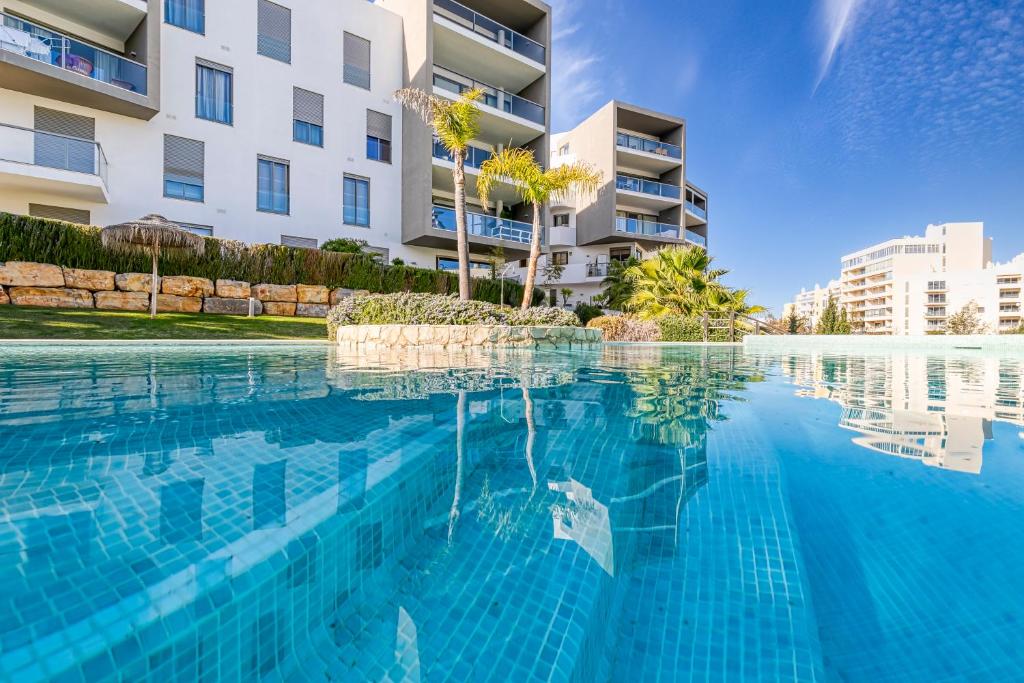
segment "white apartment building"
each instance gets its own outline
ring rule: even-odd
[[[978,314],[988,333],[1004,333],[1018,330],[1024,322],[1022,315],[1022,281],[1024,277],[1024,253],[1007,262],[998,264],[988,264],[983,268],[947,271],[941,275],[921,274],[908,278],[909,294],[914,310],[910,317],[907,334],[939,333],[946,331],[947,319],[973,302],[978,306]]]
[[[838,306],[841,296],[842,288],[840,280],[832,280],[824,287],[818,284],[811,290],[803,289],[796,296],[793,302],[785,304],[783,311],[783,318],[787,317],[794,311],[798,317],[805,321],[806,326],[811,330],[815,329],[830,299],[834,299]]]
[[[474,85],[485,87],[479,154],[500,142],[532,146],[546,160],[550,61],[550,7],[535,0],[382,0],[376,3],[359,0],[239,0],[230,3],[201,0],[6,0],[0,12],[0,210],[104,226],[155,212],[200,233],[241,241],[314,247],[338,236],[365,240],[373,250],[421,267],[453,268],[456,260],[454,222],[449,216],[451,176],[423,121],[404,113],[392,94],[401,87],[417,86],[449,98]],[[482,255],[499,246],[514,258],[525,255],[530,233],[522,228],[523,208],[505,196],[497,213],[474,208],[470,239],[473,251]]]
[[[602,291],[601,283],[608,274],[611,262],[647,257],[668,245],[692,244],[708,248],[708,195],[686,179],[686,124],[684,119],[612,100],[571,131],[551,136],[551,167],[585,160],[602,173],[602,186],[594,195],[576,194],[552,203],[546,253],[543,257],[537,285],[548,292],[549,302],[568,305],[592,302]],[[560,277],[544,278],[547,264],[561,266]],[[560,292],[565,288],[573,291],[567,301]],[[525,261],[517,270],[521,279],[525,273]]]
[[[984,237],[983,222],[928,225],[924,236],[904,237],[871,246],[843,257],[841,267],[841,304],[847,309],[854,333],[903,335],[923,332],[920,325],[931,301],[925,288],[942,281],[941,274],[951,271],[982,271],[991,260],[992,240]],[[923,281],[924,287],[916,286]]]

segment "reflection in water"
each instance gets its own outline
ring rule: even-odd
[[[829,399],[843,406],[839,426],[859,434],[852,442],[863,448],[898,457],[916,459],[929,466],[974,474],[981,473],[985,444],[993,438],[992,421],[1003,421],[1024,426],[1024,362],[1016,358],[978,357],[931,357],[901,353],[882,355],[843,355],[812,352],[805,355],[791,355],[782,360],[782,369],[799,387],[798,396]]]

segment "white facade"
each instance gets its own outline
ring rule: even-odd
[[[811,290],[802,289],[796,296],[793,302],[786,304],[783,311],[783,318],[789,316],[791,312],[795,312],[798,317],[805,321],[806,326],[811,330],[815,329],[830,299],[834,299],[839,304],[842,289],[841,282],[837,280],[832,280],[824,287],[818,284]]]
[[[73,6],[54,16],[50,0],[12,0],[5,4],[4,36],[0,50],[0,211],[49,217],[69,214],[95,225],[110,225],[154,212],[217,237],[253,243],[288,243],[312,246],[340,237],[365,240],[370,247],[412,265],[435,268],[439,257],[456,258],[454,233],[428,244],[403,236],[404,166],[408,149],[403,140],[403,112],[393,92],[409,84],[404,57],[418,27],[407,26],[401,14],[364,0],[205,2],[201,33],[168,23],[163,2],[97,2],[85,16]],[[134,59],[149,68],[148,111],[115,113],[145,100],[137,94],[97,81],[106,57],[93,57],[82,66],[61,68],[68,58],[48,55],[39,60],[40,44],[20,21],[27,20],[126,58],[136,53],[128,49],[149,24],[148,56]],[[38,108],[85,117],[93,122],[97,162],[89,171],[52,161],[39,162],[39,140],[78,145],[38,129]],[[195,201],[165,196],[165,134],[202,143],[202,200]],[[231,72],[231,122],[221,123],[197,117],[197,60],[224,66]],[[257,157],[288,163],[287,212],[268,212],[257,208]],[[322,147],[294,140],[293,88],[323,95]],[[269,3],[274,11],[290,10],[290,62],[259,54],[259,15]],[[344,221],[343,179],[349,175],[369,182],[368,227]],[[369,88],[346,82],[346,35],[369,41]],[[390,117],[390,162],[368,158],[368,110]],[[512,51],[496,44],[489,46],[498,65]],[[429,2],[422,6],[425,17],[432,16]],[[429,223],[429,205],[421,211]],[[548,128],[536,126],[543,138]],[[125,19],[126,7],[136,13]]]

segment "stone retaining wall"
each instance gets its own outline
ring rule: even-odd
[[[337,341],[340,347],[366,349],[424,347],[450,348],[455,347],[518,347],[541,348],[575,348],[595,346],[604,340],[601,330],[575,327],[539,327],[480,325],[355,325],[339,327],[337,334]]]
[[[8,261],[0,263],[0,305],[12,305],[145,312],[150,308],[151,274],[126,273],[68,268],[47,264]],[[248,315],[251,296],[255,314],[325,318],[330,308],[346,297],[365,292],[346,289],[334,289],[313,285],[282,285],[266,283],[256,284],[232,280],[211,280],[204,278],[171,275],[159,277],[158,311],[239,315]]]

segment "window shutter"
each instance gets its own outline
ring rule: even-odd
[[[90,211],[84,210],[29,203],[29,216],[61,221],[84,225],[90,225]]]
[[[293,119],[320,126],[323,126],[324,112],[324,96],[298,87],[293,87]]]
[[[164,171],[165,179],[201,186],[204,184],[204,161],[205,155],[204,142],[165,134],[164,139]]]
[[[36,106],[35,111],[35,128],[40,131],[89,140],[95,140],[95,119],[88,117]]]
[[[369,41],[358,36],[345,32],[344,37],[344,82],[350,84],[369,89],[370,85],[371,54]]]
[[[268,0],[258,0],[258,26],[257,53],[283,62],[290,63],[291,57],[291,10]]]
[[[93,141],[95,138],[95,122],[93,118],[37,106],[34,110],[34,126],[37,132],[34,138],[34,163],[43,166],[93,174],[98,172],[97,152],[94,144],[80,140]],[[68,137],[77,139],[70,141]]]
[[[367,136],[373,137],[390,142],[392,141],[392,116],[368,109],[367,112]]]

